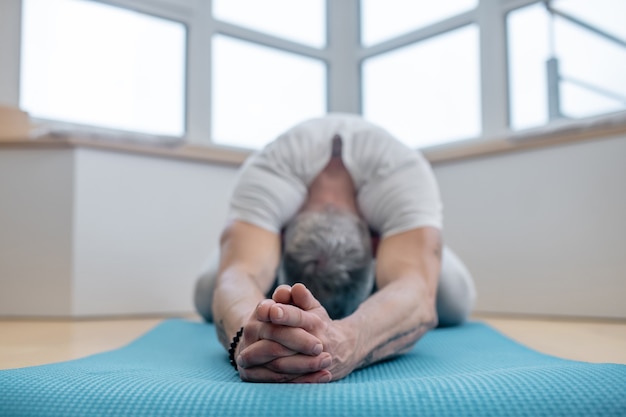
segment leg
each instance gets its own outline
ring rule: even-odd
[[[212,305],[215,281],[216,280],[219,264],[219,250],[215,250],[208,261],[196,283],[194,298],[194,302],[197,312],[208,322],[212,322]]]
[[[460,324],[465,321],[471,312],[476,298],[476,289],[471,275],[466,267],[460,259],[448,248],[444,246],[442,257],[442,262],[436,301],[439,320],[439,326],[450,326]]]

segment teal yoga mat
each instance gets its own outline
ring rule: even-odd
[[[484,324],[474,323],[431,331],[406,355],[355,372],[343,380],[329,384],[316,385],[243,383],[239,380],[217,340],[213,326],[184,320],[166,321],[127,346],[113,351],[63,363],[0,371],[0,416],[81,416],[185,416],[252,416],[256,417],[303,416],[385,416],[534,416],[626,416],[626,365],[584,363],[560,359],[535,352],[511,340]]]

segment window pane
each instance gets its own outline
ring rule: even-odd
[[[226,0],[213,0],[213,13],[215,18],[297,42],[320,48],[326,45],[326,0],[320,0]]]
[[[361,9],[362,31],[361,36],[363,45],[367,46],[384,41],[389,39],[473,9],[477,6],[479,0],[447,0],[443,1],[389,0],[361,0]]]
[[[401,49],[366,60],[363,66],[363,113],[366,118],[384,127],[401,140],[413,147],[422,147],[479,136],[481,127],[478,28],[473,25]]]
[[[320,116],[326,112],[326,68],[324,62],[218,35],[213,38],[212,123],[213,137],[215,142],[228,145],[253,148],[260,148],[288,128],[304,119]]]
[[[597,34],[561,18],[556,18],[554,24],[556,53],[559,63],[559,74],[562,79],[560,84],[561,112],[565,117],[585,117],[622,109],[626,109],[626,48],[622,45],[616,44]],[[585,95],[565,94],[567,84],[578,83],[577,90],[587,90]],[[626,2],[624,2],[624,21],[626,26]],[[586,101],[595,97],[593,106],[591,101]]]
[[[618,37],[626,42],[626,2],[622,0],[552,0],[552,6],[556,9],[572,16],[594,26],[601,28],[614,36]]]
[[[510,103],[511,115],[511,128],[522,129],[546,124],[551,118],[566,117],[575,118],[586,117],[626,109],[626,54],[623,42],[613,40],[585,26],[594,24],[601,31],[613,31],[615,36],[620,32],[613,27],[614,15],[626,16],[626,3],[604,0],[593,4],[593,8],[589,7],[589,15],[577,17],[583,25],[557,15],[552,16],[541,3],[513,11],[508,17]],[[559,66],[552,78],[549,74],[547,61],[552,57]],[[563,5],[574,6],[579,2],[556,1],[555,6]],[[552,107],[553,113],[551,117],[548,96],[558,97]],[[583,8],[572,7],[568,12],[582,12]],[[607,21],[607,28],[601,25]]]
[[[542,5],[534,5],[514,11],[508,15],[509,92],[510,96],[510,124],[512,129],[522,129],[542,125],[548,122],[547,84],[546,63],[550,57],[549,44],[549,17]]]
[[[184,106],[186,30],[181,24],[96,2],[79,0],[23,0],[23,15],[21,82],[20,106],[36,117],[145,133],[179,136],[184,134]]]
[[[560,92],[562,100],[562,110],[563,114],[569,117],[576,118],[588,117],[594,115],[612,112],[624,109],[624,103],[602,94],[598,94],[591,90],[568,82],[562,82],[560,86]]]

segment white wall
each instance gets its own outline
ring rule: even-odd
[[[164,313],[193,311],[192,300],[193,286],[203,264],[216,246],[226,214],[227,203],[234,178],[235,169],[230,167],[83,149],[77,149],[76,154],[76,186],[75,190],[73,312],[78,315],[103,315],[113,311],[119,314]]]
[[[466,261],[476,280],[479,289],[478,310],[489,312],[526,313],[626,318],[626,136],[617,137],[435,165],[445,205],[445,237],[448,244]]]
[[[73,154],[65,150],[15,149],[0,149],[0,315],[69,315],[71,311],[70,303],[71,299],[72,256],[71,251],[73,177]]]
[[[193,311],[192,296],[195,279],[217,243],[226,213],[227,201],[237,171],[233,167],[85,149],[4,149],[0,150],[0,316],[88,316],[142,314],[172,314]]]
[[[215,247],[225,214],[226,202],[237,173],[235,167],[166,159],[89,149],[0,149],[0,315],[87,315],[173,313],[192,311],[193,283],[209,251]],[[625,136],[437,164],[434,169],[440,184],[445,206],[445,241],[463,258],[474,275],[479,289],[478,311],[492,312],[626,318],[626,184],[626,138]]]

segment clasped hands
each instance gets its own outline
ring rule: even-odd
[[[243,336],[237,348],[235,355],[241,379],[245,381],[262,382],[323,383],[342,378],[354,369],[350,364],[350,331],[339,321],[333,321],[320,303],[303,284],[295,284],[294,286],[282,285],[277,288],[272,297],[259,303],[244,327]]]

